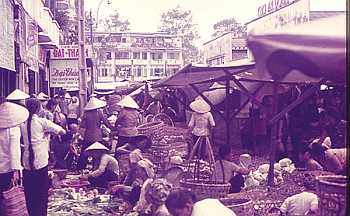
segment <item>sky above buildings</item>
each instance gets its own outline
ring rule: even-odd
[[[184,9],[192,11],[193,21],[197,24],[197,28],[201,37],[197,42],[197,44],[202,44],[210,39],[213,32],[213,25],[220,20],[233,17],[240,23],[245,23],[257,17],[257,13],[258,7],[268,2],[269,0],[104,0],[99,11],[99,19],[107,17],[110,14],[116,9],[122,17],[130,20],[130,30],[134,32],[156,32],[160,21],[161,14],[179,5]],[[311,10],[316,11],[340,11],[346,9],[346,0],[311,0],[310,5]],[[96,16],[97,7],[100,0],[85,0],[85,9],[88,10],[92,9]],[[107,4],[108,1],[112,4]]]

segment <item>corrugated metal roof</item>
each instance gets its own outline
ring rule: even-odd
[[[345,11],[310,11],[310,18],[309,16],[310,21],[318,20],[319,19],[333,16],[342,15],[346,13]]]

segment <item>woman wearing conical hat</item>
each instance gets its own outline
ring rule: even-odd
[[[103,138],[102,134],[101,123],[102,121],[108,128],[112,129],[113,127],[109,122],[106,117],[103,113],[102,108],[106,106],[106,102],[102,101],[95,97],[91,97],[84,109],[84,113],[82,117],[82,121],[80,125],[80,127],[85,129],[84,136],[84,145],[82,150],[84,150],[92,144],[96,142],[103,142]]]
[[[129,142],[129,141],[133,135],[129,133],[136,129],[139,123],[139,119],[140,115],[138,111],[139,107],[138,105],[132,97],[127,95],[122,100],[118,102],[118,105],[122,107],[121,111],[118,115],[115,125],[118,133],[118,142],[117,147],[124,145],[124,144]]]
[[[0,164],[0,195],[4,191],[8,190],[11,186],[11,180],[15,180],[15,181],[19,179],[19,172],[22,168],[21,163],[21,157],[20,140],[21,134],[19,125],[28,119],[29,114],[28,110],[24,107],[10,102],[4,102],[0,104]],[[0,206],[2,206],[1,198],[0,200]],[[1,210],[0,213],[1,216]]]
[[[201,137],[208,137],[212,128],[215,127],[215,122],[211,113],[210,112],[211,108],[209,104],[204,101],[204,100],[200,98],[195,100],[190,104],[190,108],[194,111],[188,124],[188,125],[192,132],[193,138],[194,143],[196,143],[200,136]],[[201,155],[205,154],[204,150],[206,148],[202,148],[201,153]],[[191,148],[190,148],[188,153],[190,154],[191,152]],[[202,147],[206,146],[202,145]]]
[[[89,180],[92,186],[105,188],[108,186],[108,182],[112,181],[116,181],[118,180],[119,172],[119,165],[117,160],[112,156],[108,154],[109,150],[109,149],[102,144],[98,142],[96,142],[93,144],[85,150],[92,158],[93,158],[95,170],[90,173],[82,176],[81,178]]]

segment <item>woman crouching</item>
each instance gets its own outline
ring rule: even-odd
[[[118,161],[112,156],[108,154],[109,150],[109,149],[102,144],[98,142],[96,142],[90,146],[85,150],[89,156],[93,158],[95,170],[94,171],[81,177],[83,179],[87,179],[93,187],[98,187],[107,188],[108,186],[108,182],[112,181],[116,181],[118,180],[119,172],[119,168]]]

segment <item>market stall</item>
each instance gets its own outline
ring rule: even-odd
[[[346,15],[341,15],[288,28],[282,30],[274,31],[258,35],[253,32],[248,36],[248,47],[252,50],[256,63],[258,71],[262,76],[269,77],[273,80],[275,86],[282,82],[301,82],[299,81],[314,83],[314,87],[311,88],[299,98],[283,110],[277,114],[269,122],[271,128],[281,117],[307,98],[318,89],[320,84],[325,83],[332,83],[336,85],[344,85],[346,80]],[[337,201],[331,201],[325,197],[323,192],[319,191],[321,202],[321,215],[339,215],[337,211],[341,209],[346,183],[339,181],[339,177],[334,177],[334,183],[330,179],[333,177],[328,177],[328,184],[342,188],[341,190],[333,191],[333,195],[327,195],[338,197]],[[273,168],[270,166],[269,175],[269,184],[273,185]],[[270,165],[273,164],[275,153],[275,148],[272,148],[270,159]],[[276,141],[272,140],[273,147],[275,147]]]

